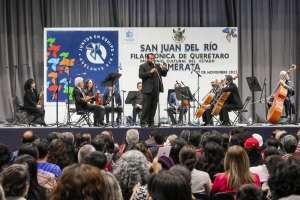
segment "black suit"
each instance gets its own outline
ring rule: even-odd
[[[33,90],[28,89],[25,91],[24,98],[24,106],[23,106],[26,111],[29,115],[33,115],[36,117],[32,120],[32,124],[39,116],[42,120],[42,125],[46,125],[44,121],[45,111],[44,109],[39,108],[35,107],[38,105],[39,97],[39,95],[38,95],[36,90],[35,89]]]
[[[73,97],[76,102],[83,110],[87,110],[93,112],[94,116],[94,125],[98,124],[103,122],[103,116],[101,107],[98,105],[87,104],[89,103],[81,98],[85,97],[83,96],[83,92],[80,88],[76,87],[75,87],[73,91]]]
[[[139,66],[139,76],[142,80],[143,105],[141,118],[140,120],[141,124],[149,123],[147,124],[149,125],[153,125],[154,123],[154,118],[157,106],[157,103],[159,99],[159,92],[163,92],[163,84],[160,80],[162,76],[165,77],[167,74],[168,70],[164,70],[163,71],[159,64],[154,66],[153,63],[147,62]],[[152,73],[150,72],[152,68],[156,67],[157,71],[157,72]],[[158,72],[160,78],[160,79],[159,79],[157,75]]]
[[[115,108],[114,107],[114,112],[117,112],[117,123],[119,123],[121,118],[122,107],[122,103],[121,98],[119,93],[115,92],[114,93],[114,106],[118,106]],[[112,109],[111,104],[110,106],[111,101],[108,102],[109,97],[110,99],[111,94],[112,93],[108,92],[103,95],[103,100],[104,104],[108,104],[105,106],[106,120],[107,124],[109,121],[109,113],[110,113]]]
[[[140,109],[138,105],[142,105],[142,103],[140,104],[132,104],[133,108],[133,123],[136,123],[136,119],[137,115],[141,113],[142,109]],[[142,91],[137,91],[136,93],[136,97],[139,98],[143,99],[141,98],[143,98],[143,93],[140,92]]]
[[[219,114],[220,118],[221,121],[226,122],[230,122],[228,114],[228,110],[241,109],[243,105],[241,101],[238,89],[235,83],[230,83],[229,85],[221,90],[223,92],[231,92],[221,110]]]

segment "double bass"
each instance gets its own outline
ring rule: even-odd
[[[215,116],[219,114],[225,102],[229,96],[231,92],[223,92],[220,96],[218,100],[213,109],[211,114]],[[229,82],[227,86],[234,80],[240,77],[240,75],[238,72],[237,76],[234,77],[230,83]]]
[[[215,94],[211,92],[219,85],[222,84],[223,84],[224,80],[222,79],[218,84],[218,85],[214,86],[210,91],[204,98],[205,99],[202,99],[203,102],[202,103],[198,109],[196,114],[196,118],[200,118],[204,113],[206,109],[206,108],[213,100],[215,96]]]
[[[272,105],[269,110],[268,112],[267,119],[270,123],[276,124],[279,120],[284,106],[284,101],[287,95],[288,91],[287,89],[283,87],[283,86],[280,81],[278,84],[280,84],[279,88],[277,90],[276,94],[274,95],[274,99]],[[296,69],[296,65],[294,64],[293,63],[292,68],[289,69],[285,75],[290,74],[292,70]]]

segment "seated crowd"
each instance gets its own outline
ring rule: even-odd
[[[262,136],[256,133],[252,134],[243,127],[233,127],[230,132],[222,134],[215,130],[209,131],[205,129],[184,130],[178,135],[164,135],[163,130],[156,129],[152,130],[148,140],[142,142],[138,129],[130,129],[126,132],[123,144],[115,143],[113,133],[109,130],[101,132],[92,139],[90,133],[50,132],[45,140],[30,130],[23,133],[22,144],[17,151],[11,152],[4,144],[0,144],[0,200],[36,200],[40,199],[59,200],[156,200],[234,199],[248,200],[255,200],[300,199],[300,133],[288,133],[283,130],[275,130],[270,134],[270,138],[264,142]],[[158,157],[159,148],[170,145],[171,150],[169,155]]]

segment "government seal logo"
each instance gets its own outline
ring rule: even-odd
[[[181,30],[180,26],[177,30],[177,32],[174,28],[173,30],[173,34],[174,34],[172,38],[173,38],[173,39],[176,43],[180,43],[184,41],[186,37],[184,36],[185,32],[185,29]]]

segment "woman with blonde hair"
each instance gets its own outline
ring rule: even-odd
[[[240,146],[234,145],[236,146],[229,147],[224,160],[224,173],[219,173],[221,174],[216,175],[212,189],[212,195],[213,195],[219,192],[237,192],[240,187],[244,184],[251,183],[257,184],[260,188],[261,187],[260,180],[258,175],[254,173],[251,173],[249,169],[250,168],[250,164],[249,159],[245,150]]]

